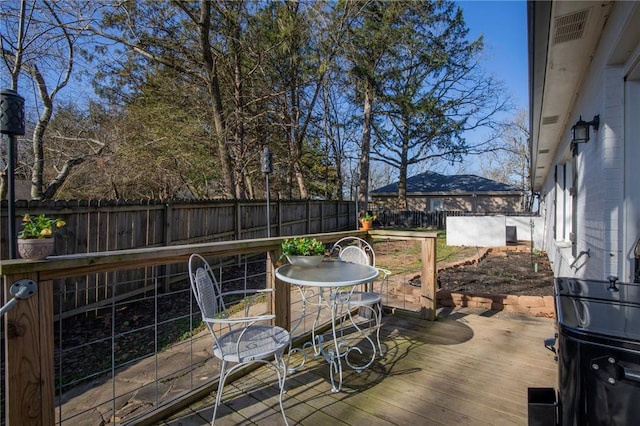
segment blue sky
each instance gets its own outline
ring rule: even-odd
[[[526,6],[526,0],[483,1],[479,0],[466,0],[455,2],[462,7],[465,21],[470,30],[470,37],[475,38],[482,34],[484,38],[486,59],[484,65],[485,69],[504,82],[519,109],[528,109],[528,76]]]
[[[474,40],[483,34],[485,48],[483,66],[486,71],[503,82],[516,108],[505,115],[501,115],[500,119],[509,119],[514,118],[518,110],[528,110],[528,64],[527,41],[526,0],[501,0],[495,1],[473,0],[461,0],[456,2],[463,10],[464,19],[469,30],[469,38]],[[428,164],[431,170],[446,174],[470,173],[482,176],[480,165],[484,160],[480,156],[467,156],[461,164]],[[487,137],[489,130],[478,130],[465,135],[468,140],[483,139]]]

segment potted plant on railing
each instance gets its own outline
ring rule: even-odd
[[[23,259],[43,259],[53,254],[54,248],[54,240],[53,236],[55,229],[60,228],[67,224],[61,219],[51,219],[42,214],[35,216],[28,214],[24,214],[22,224],[22,230],[19,232],[17,244],[18,252]]]
[[[317,266],[323,259],[326,251],[325,246],[322,242],[314,238],[300,237],[296,238],[286,239],[281,243],[282,257],[286,257],[291,265],[304,266]]]
[[[373,221],[375,221],[377,217],[368,213],[364,213],[366,214],[360,218],[361,226],[360,230],[368,230],[372,228]]]

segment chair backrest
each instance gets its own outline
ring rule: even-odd
[[[222,296],[221,288],[207,261],[201,256],[197,254],[191,254],[189,261],[189,273],[192,291],[199,307],[202,315],[203,320],[224,317],[228,316]],[[207,321],[207,325],[212,333],[214,332]]]
[[[330,253],[333,256],[337,256],[340,260],[369,265],[377,269],[380,273],[377,279],[365,284],[366,291],[374,292],[378,291],[373,287],[378,286],[381,294],[384,290],[384,288],[388,283],[388,277],[392,274],[389,270],[376,267],[376,258],[375,253],[371,245],[363,239],[358,237],[344,237],[336,242],[332,247]],[[353,287],[351,290],[352,293],[356,287]]]
[[[361,238],[357,237],[344,237],[336,242],[331,249],[331,255],[337,255],[340,259],[355,262],[367,264],[375,267],[376,262],[374,250],[368,242]],[[362,255],[368,260],[363,261]]]
[[[339,258],[344,261],[362,264],[369,265],[370,263],[370,259],[364,250],[357,246],[347,246],[342,249],[339,254]]]

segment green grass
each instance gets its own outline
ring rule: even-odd
[[[397,273],[408,270],[417,271],[421,269],[421,244],[417,240],[416,242],[397,250],[393,250],[390,254],[398,259],[403,259],[402,265],[386,265],[385,267],[393,273]],[[468,251],[468,248],[453,246],[447,246],[446,241],[446,231],[437,231],[436,250],[436,262],[441,262],[450,261],[459,257],[465,257],[463,251]],[[422,229],[412,229],[415,231],[425,231]],[[431,229],[429,232],[433,232]]]

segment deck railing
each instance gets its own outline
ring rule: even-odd
[[[30,297],[21,299],[4,315],[4,378],[5,402],[1,416],[7,425],[49,425],[69,422],[75,424],[73,417],[64,417],[61,408],[74,395],[63,393],[61,358],[66,349],[56,346],[56,340],[62,340],[55,331],[64,327],[63,320],[76,316],[75,325],[82,328],[82,321],[77,321],[77,315],[83,315],[87,322],[92,317],[89,312],[54,313],[55,299],[64,298],[68,287],[75,280],[85,282],[88,278],[108,280],[110,275],[125,269],[139,271],[141,280],[150,280],[149,293],[163,288],[163,297],[178,299],[177,294],[184,294],[184,287],[172,294],[172,281],[185,280],[186,274],[162,275],[166,265],[183,265],[185,269],[189,255],[197,252],[220,263],[220,267],[229,259],[261,255],[266,286],[275,288],[275,297],[270,302],[278,325],[288,328],[298,318],[292,318],[292,292],[288,285],[275,279],[275,267],[280,257],[280,246],[283,238],[263,238],[228,242],[218,242],[50,257],[44,261],[4,260],[0,262],[0,274],[3,279],[3,303],[11,299],[11,285],[22,280],[28,280],[37,284],[37,289]],[[170,359],[171,352],[160,346],[156,336],[154,347],[141,355],[133,355],[116,366],[114,348],[119,347],[118,339],[126,336],[135,339],[137,334],[116,327],[129,325],[127,319],[117,324],[118,312],[125,309],[120,296],[112,299],[109,305],[91,307],[95,310],[108,309],[113,313],[109,318],[112,334],[103,340],[112,347],[111,363],[112,400],[105,403],[113,405],[109,411],[113,418],[104,420],[117,421],[115,401],[120,395],[116,376],[122,370],[155,369],[155,378],[151,385],[158,393],[158,387],[170,377],[189,376],[194,366],[204,362],[193,349],[188,352],[190,359],[181,361],[182,368],[165,374],[160,371],[167,364],[176,363]],[[347,235],[357,235],[375,240],[419,240],[421,264],[420,268],[421,284],[417,312],[426,319],[435,320],[436,252],[436,234],[405,231],[347,231],[342,232],[308,235],[329,244]],[[191,374],[190,383],[180,395],[170,401],[156,401],[148,412],[153,412],[172,403],[188,403],[189,399],[210,392],[214,384],[210,377],[208,384],[195,383]],[[138,327],[135,332],[143,333],[149,330],[157,335],[167,322],[157,316],[152,323]],[[136,417],[139,424],[143,418],[150,423],[156,420],[158,415],[144,414]],[[198,344],[190,330],[191,337],[180,343],[191,346]],[[192,321],[195,315],[192,310],[178,319]],[[82,347],[87,342],[75,342],[73,348]],[[146,359],[154,359],[153,363],[143,367]],[[78,359],[76,365],[94,360]],[[157,292],[152,298],[157,304]],[[85,384],[90,389],[96,383]],[[244,270],[245,277],[251,274]]]

